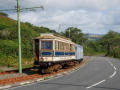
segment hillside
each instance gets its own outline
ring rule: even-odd
[[[13,61],[10,61],[14,63],[15,63],[18,57],[18,42],[17,27],[17,21],[12,19],[7,16],[9,15],[3,14],[0,13],[0,62],[3,64],[7,64],[4,62],[11,62],[9,61],[7,60],[9,59]],[[22,46],[22,58],[31,58],[33,57],[32,53],[34,52],[32,51],[33,45],[32,47],[33,40],[32,42],[33,37],[35,37],[39,35],[41,34],[39,33],[57,33],[53,30],[48,29],[50,28],[42,27],[38,27],[33,25],[29,23],[25,23],[21,22],[21,30]]]

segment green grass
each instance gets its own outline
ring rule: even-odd
[[[7,66],[8,68],[11,67],[18,68],[18,58],[14,58],[9,56],[10,57],[4,57],[0,58],[0,66]],[[31,58],[22,58],[22,67],[24,68],[28,68],[33,66],[33,59]]]

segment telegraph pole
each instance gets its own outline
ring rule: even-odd
[[[19,52],[19,60],[18,58],[19,62],[19,73],[22,73],[22,69],[21,58],[21,36],[20,23],[20,2],[21,1],[17,0],[17,22],[18,34],[18,40]]]

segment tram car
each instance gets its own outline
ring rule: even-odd
[[[41,70],[46,68],[53,71],[53,70],[57,70],[66,66],[67,65],[71,65],[75,64],[76,60],[77,61],[79,62],[83,60],[83,47],[79,45],[78,45],[73,42],[68,38],[55,34],[51,33],[43,33],[41,34],[40,35],[40,36],[34,38],[33,41],[33,45],[34,61],[34,66],[39,66]]]

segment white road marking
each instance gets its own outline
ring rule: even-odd
[[[108,60],[107,60],[109,64],[110,62],[110,64],[114,69],[114,70],[113,74],[108,77],[111,78],[112,78],[116,75],[117,71],[116,72],[117,68],[113,65],[113,63]]]
[[[19,84],[21,85],[28,84],[31,82],[28,81],[27,82],[23,82]]]
[[[109,64],[113,67],[113,63],[108,60],[107,60]]]
[[[109,76],[109,78],[113,78],[116,74],[117,73],[116,68],[111,61],[107,60],[106,60],[114,69],[114,70],[113,74]],[[88,89],[98,85],[106,81],[107,80],[103,80],[99,82],[90,86],[86,87],[86,89]]]
[[[41,78],[36,80],[37,82],[40,81],[44,80],[44,78]]]
[[[106,81],[107,80],[103,80],[99,82],[88,87],[85,88],[88,89],[98,85]]]
[[[114,73],[109,77],[112,78],[116,75],[116,71],[114,71]]]
[[[116,67],[114,66],[115,71],[116,69]]]
[[[12,87],[9,85],[5,86],[0,87],[0,89],[4,89]]]

